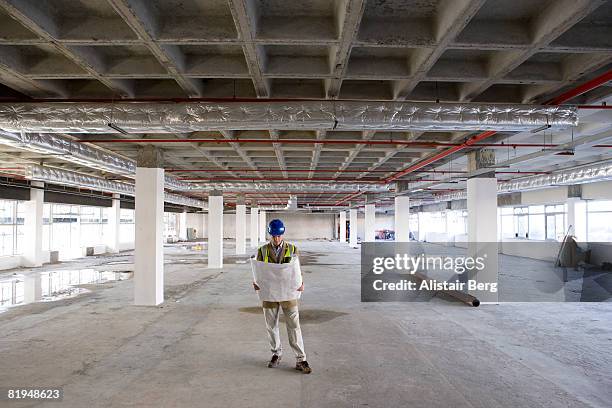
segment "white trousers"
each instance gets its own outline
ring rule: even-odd
[[[306,359],[300,325],[298,307],[281,306],[278,302],[274,307],[267,307],[263,308],[267,331],[270,343],[272,353],[281,356],[282,354],[282,349],[279,326],[280,310],[283,309],[283,314],[285,315],[286,325],[289,343],[295,354],[298,362],[305,361]]]

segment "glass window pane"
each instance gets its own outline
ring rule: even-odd
[[[529,221],[528,238],[536,240],[545,240],[545,219],[543,214],[529,215]],[[543,205],[542,208],[543,211]]]
[[[515,237],[520,238],[527,238],[528,234],[528,220],[527,216],[523,215],[519,216],[515,216],[514,218],[515,224]]]
[[[9,256],[13,255],[14,235],[14,225],[8,225],[0,224],[0,256]]]
[[[529,206],[529,214],[543,214],[544,212],[544,206],[542,205],[538,205],[536,206]]]
[[[601,213],[588,213],[588,242],[612,242],[612,224],[610,221],[611,213],[599,212]]]
[[[0,224],[14,224],[14,201],[10,200],[0,200]]]
[[[612,200],[597,200],[593,201],[589,201],[587,205],[588,205],[588,210],[589,212],[600,211],[607,211],[612,212]]]

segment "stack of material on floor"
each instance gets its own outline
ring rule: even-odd
[[[585,245],[579,244],[574,237],[567,235],[561,245],[561,246],[556,265],[562,267],[577,267],[578,265],[591,262],[590,261],[591,250]]]

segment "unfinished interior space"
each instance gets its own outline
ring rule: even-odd
[[[0,397],[0,405],[10,407],[603,407],[612,407],[612,100],[612,0],[597,0],[0,0]],[[434,289],[425,300],[364,298],[364,259],[371,247],[399,248],[402,242],[430,254],[470,254],[476,242],[495,245],[488,276],[500,289],[489,298]],[[304,288],[299,304],[301,327],[312,375],[296,372],[289,345],[279,367],[267,368],[270,352],[261,301],[253,288],[252,257],[270,238],[268,223],[278,218],[285,226],[284,240],[298,247]],[[3,394],[16,388],[59,388],[62,400],[10,399]],[[287,343],[283,316],[280,337]]]

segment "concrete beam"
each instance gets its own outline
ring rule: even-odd
[[[177,46],[173,45],[160,45],[154,39],[155,25],[150,6],[141,0],[107,0],[122,18],[125,22],[143,41],[153,55],[175,80],[187,95],[197,97],[202,95],[202,88],[198,81],[191,78],[186,78],[181,74],[184,70],[183,57]]]
[[[265,66],[265,54],[262,47],[253,42],[257,31],[256,24],[256,6],[253,0],[228,0],[229,5],[239,37],[243,42],[242,47],[249,71],[258,97],[265,98],[270,96],[270,87],[268,79],[264,78]]]
[[[72,51],[69,47],[58,41],[58,28],[56,23],[51,15],[47,5],[42,2],[35,4],[31,2],[20,2],[13,0],[0,0],[0,6],[14,19],[39,36],[47,41],[64,56],[121,97],[129,97],[133,96],[130,89],[113,80],[107,78],[102,75],[87,61]]]
[[[314,175],[314,170],[317,168],[321,152],[323,145],[319,143],[315,143],[311,159],[310,170],[308,174],[308,178],[311,179]],[[325,139],[326,131],[324,130],[316,130],[316,140],[321,140]]]
[[[505,51],[494,54],[488,62],[488,78],[484,81],[463,84],[460,88],[459,98],[461,101],[472,100],[527,60],[532,56],[537,53],[583,18],[606,2],[602,0],[558,0],[550,3],[534,18],[529,22],[531,44],[530,48]]]
[[[336,16],[336,24],[339,35],[339,40],[337,45],[330,47],[330,56],[329,58],[330,68],[333,78],[325,80],[326,94],[327,98],[333,99],[337,99],[339,96],[342,80],[346,73],[351,49],[353,43],[357,37],[366,2],[365,0],[345,0],[337,3]]]
[[[284,178],[288,178],[287,168],[282,150],[281,143],[273,143],[274,150],[278,163],[279,168],[280,168]],[[279,131],[275,130],[269,130],[270,138],[276,141],[280,136]]]
[[[366,146],[362,144],[358,144],[350,152],[348,156],[344,161],[340,167],[338,172],[334,174],[333,178],[338,178],[342,174],[341,171],[347,169],[353,161],[358,155]],[[369,140],[373,138],[376,132],[374,131],[362,131],[362,140]]]
[[[394,86],[394,99],[405,99],[425,77],[427,73],[450,44],[469,22],[485,2],[485,0],[447,0],[440,2],[434,22],[434,35],[437,45],[433,48],[418,48],[407,62],[412,79],[408,80],[397,81]]]
[[[257,170],[257,166],[254,163],[241,147],[239,143],[231,142],[230,145],[232,147],[245,163],[248,166],[253,170]],[[220,132],[225,139],[235,139],[235,131],[221,130]],[[264,177],[262,173],[258,171],[255,171],[258,177],[262,178]]]

